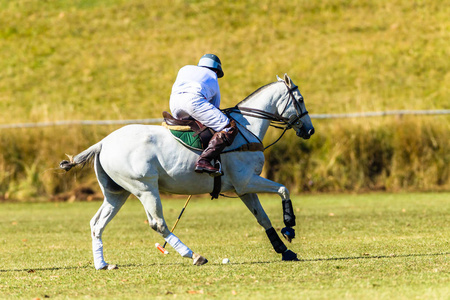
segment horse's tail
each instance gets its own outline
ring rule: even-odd
[[[61,169],[68,171],[72,168],[76,166],[81,164],[83,166],[87,163],[91,161],[94,157],[100,153],[102,147],[102,143],[100,142],[99,142],[80,153],[74,156],[68,155],[69,159],[70,160],[65,160],[61,161],[60,165],[59,165]]]

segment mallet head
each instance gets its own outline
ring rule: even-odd
[[[156,243],[155,246],[161,253],[165,254],[169,254],[169,252],[158,243]]]

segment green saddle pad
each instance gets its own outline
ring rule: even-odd
[[[180,142],[186,146],[195,150],[198,150],[203,151],[202,144],[198,135],[194,136],[195,133],[192,131],[181,131],[169,129],[169,130],[174,137]]]

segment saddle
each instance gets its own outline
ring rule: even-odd
[[[174,118],[169,112],[165,111],[162,114],[164,119],[163,126],[169,129],[173,136],[179,141],[186,146],[193,149],[202,151],[202,150],[206,149],[210,140],[214,134],[213,130],[199,122],[193,119],[182,119],[182,120]]]
[[[207,148],[209,142],[214,134],[213,130],[199,122],[193,119],[187,119],[181,120],[174,118],[171,114],[164,110],[163,114],[164,122],[161,124],[168,129],[174,137],[176,139],[184,145],[190,148],[201,151]],[[214,178],[213,190],[210,194],[212,198],[210,199],[217,199],[219,196],[221,188],[221,175]]]
[[[208,147],[208,144],[215,132],[201,123],[193,119],[186,119],[182,120],[176,119],[168,112],[164,111],[163,114],[164,121],[161,126],[168,128],[171,133],[174,137],[176,139],[184,145],[192,149],[202,151]],[[221,153],[225,153],[237,151],[264,151],[263,143],[247,143],[233,150],[231,150]],[[209,194],[213,197],[210,199],[216,199],[219,197],[221,189],[221,176],[216,176],[214,179],[213,191]],[[218,159],[220,166],[220,155]]]

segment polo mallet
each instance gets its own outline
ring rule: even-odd
[[[187,206],[192,196],[193,195],[189,195],[184,206],[181,211],[178,217],[171,230],[171,232],[172,234],[179,221]],[[165,254],[169,254],[169,253],[165,248],[167,241],[166,241],[162,247],[159,243],[154,244],[156,245],[155,246],[161,253]]]

